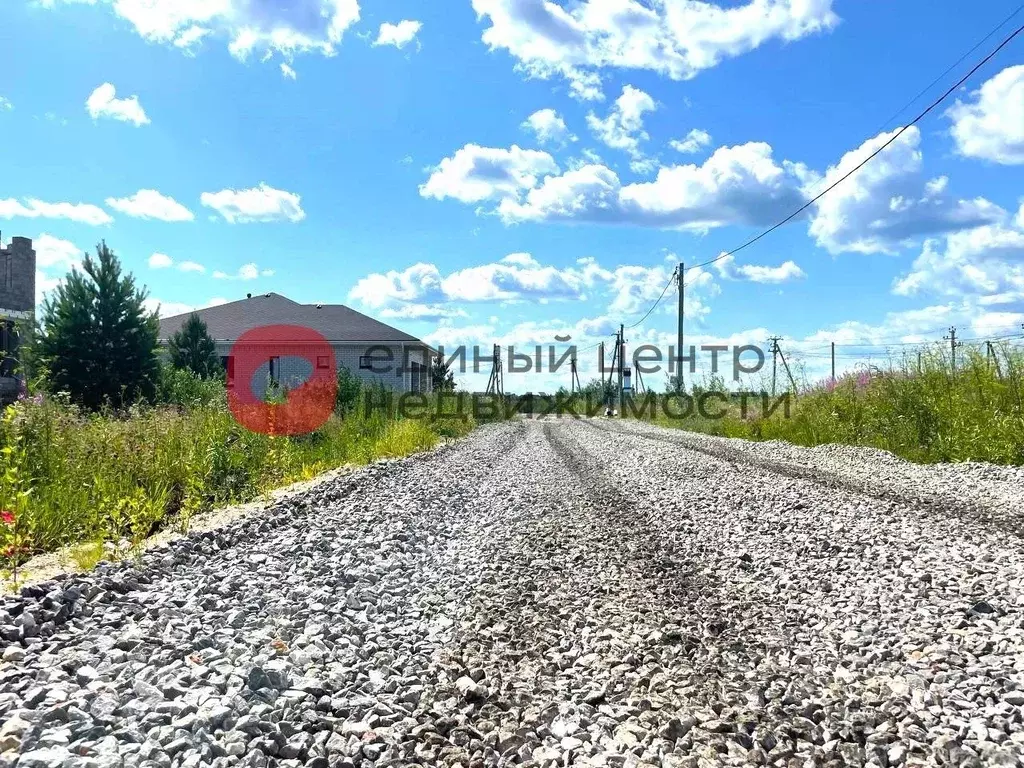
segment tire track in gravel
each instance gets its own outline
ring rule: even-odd
[[[1024,687],[1022,564],[1018,548],[981,523],[921,514],[911,505],[877,504],[852,490],[828,488],[812,481],[785,479],[766,469],[724,461],[700,451],[667,453],[642,434],[597,429],[579,422],[568,430],[602,437],[590,442],[601,459],[626,458],[609,469],[614,479],[644,496],[643,485],[654,491],[648,499],[656,505],[663,476],[676,479],[676,493],[687,495],[707,542],[707,567],[736,574],[726,581],[736,596],[755,595],[761,621],[775,619],[789,637],[787,645],[770,648],[749,681],[757,681],[759,706],[753,709],[728,690],[721,698],[731,721],[756,723],[753,736],[769,757],[786,742],[795,751],[810,739],[821,757],[857,765],[870,758],[881,763],[929,759],[946,765],[1015,764],[1024,757],[1021,712],[1006,702],[1024,698],[1016,689]],[[996,604],[980,613],[967,610],[978,600]],[[743,615],[735,600],[726,615]]]
[[[961,497],[919,489],[912,495],[889,488],[881,488],[867,481],[859,481],[824,470],[756,456],[747,451],[730,446],[717,440],[696,440],[681,434],[660,434],[655,432],[627,429],[611,422],[598,423],[590,419],[581,421],[593,428],[610,433],[631,435],[678,446],[726,462],[735,467],[752,467],[792,479],[813,482],[827,488],[852,492],[881,501],[910,506],[920,513],[945,517],[953,515],[977,521],[1014,536],[1024,536],[1024,517],[1019,510],[1001,510]]]

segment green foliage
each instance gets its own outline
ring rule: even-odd
[[[363,389],[361,381],[345,366],[339,364],[337,372],[337,391],[335,412],[341,414],[350,413],[358,407]]]
[[[313,434],[290,437],[274,437],[249,431],[238,424],[222,405],[201,402],[221,398],[223,388],[212,397],[218,382],[200,379],[189,371],[170,369],[161,385],[166,397],[183,407],[134,406],[116,415],[80,408],[65,395],[27,398],[6,409],[0,422],[0,509],[16,512],[17,527],[0,530],[8,557],[0,553],[0,566],[20,563],[33,554],[74,544],[73,558],[88,563],[98,557],[95,542],[127,542],[119,551],[127,551],[156,530],[170,526],[184,528],[195,514],[219,505],[248,501],[277,486],[308,478],[345,464],[361,464],[386,456],[402,456],[431,447],[441,438],[464,435],[476,425],[470,414],[450,419],[398,419],[395,407],[372,409],[355,408],[343,418],[336,415]]]
[[[176,369],[187,369],[203,379],[217,378],[223,376],[224,371],[216,352],[215,342],[209,334],[207,326],[197,314],[192,313],[183,325],[168,341],[168,352],[172,366]]]
[[[454,372],[450,370],[450,365],[444,361],[443,357],[440,355],[433,359],[430,368],[430,373],[432,384],[432,390],[435,392],[451,392],[455,390]]]
[[[119,408],[143,400],[153,400],[160,374],[156,355],[158,325],[156,316],[145,309],[146,292],[136,288],[133,276],[122,274],[120,263],[104,242],[97,246],[96,258],[86,255],[81,272],[74,268],[42,308],[42,328],[35,341],[32,357],[45,372],[48,390],[55,392],[67,392],[73,402],[93,411],[107,405]]]
[[[226,407],[226,389],[223,380],[212,378],[203,378],[188,368],[177,368],[165,365],[160,368],[160,379],[157,396],[157,401],[162,404],[177,406],[190,409],[202,407]]]
[[[1024,463],[1024,350],[1003,345],[992,358],[978,349],[963,348],[954,372],[940,346],[922,355],[921,365],[892,363],[887,370],[865,370],[805,388],[794,401],[788,419],[780,410],[766,418],[753,403],[745,419],[735,404],[724,419],[707,419],[695,414],[685,419],[666,418],[660,410],[658,420],[663,425],[724,436],[758,440],[779,439],[806,446],[833,443],[876,447],[917,462],[960,461],[972,460],[1017,465]],[[718,381],[707,386],[722,391]]]

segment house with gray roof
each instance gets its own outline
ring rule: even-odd
[[[35,272],[36,255],[30,238],[14,237],[5,248],[0,241],[0,406],[14,400],[17,396],[22,383],[20,378],[18,324],[25,321],[31,321],[34,315],[36,295]]]
[[[288,327],[313,330],[331,346],[337,367],[344,366],[365,384],[381,384],[396,392],[431,392],[429,366],[436,352],[422,340],[343,305],[301,304],[276,293],[269,293],[195,311],[205,323],[227,373],[228,385],[232,387],[236,356],[241,353],[259,355],[264,354],[267,359],[258,376],[286,387],[296,386],[309,378],[314,362],[299,355],[287,355],[289,340],[270,342],[257,341],[246,344],[242,352],[237,341],[255,328]],[[192,313],[159,319],[159,339],[163,345],[182,327]],[[329,365],[328,358],[314,355],[316,367]],[[265,384],[254,380],[253,389],[258,392]],[[296,345],[303,344],[301,332],[296,331]]]

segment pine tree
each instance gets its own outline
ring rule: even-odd
[[[441,356],[434,358],[430,367],[430,372],[433,391],[438,392],[446,391],[450,392],[455,390],[454,373],[450,370],[450,366],[446,363]]]
[[[172,366],[178,369],[187,369],[204,379],[219,377],[223,372],[214,341],[208,332],[207,326],[197,314],[193,313],[179,330],[173,334],[168,343],[168,350]]]
[[[36,343],[35,358],[46,372],[48,388],[68,392],[74,402],[92,410],[107,404],[119,408],[143,399],[151,401],[155,393],[159,372],[157,349],[158,322],[156,316],[145,308],[146,290],[137,288],[132,274],[122,274],[121,264],[104,241],[97,248],[96,259],[86,254],[81,271],[74,268],[43,306],[40,331]]]

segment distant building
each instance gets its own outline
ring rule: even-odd
[[[431,392],[430,363],[436,352],[420,339],[342,305],[300,304],[274,292],[200,310],[195,313],[204,321],[226,371],[228,387],[234,386],[234,345],[247,331],[268,326],[297,326],[315,331],[329,343],[338,367],[344,366],[365,384],[381,384],[396,392]],[[288,388],[306,380],[312,373],[311,363],[299,356],[278,352],[270,357],[260,378],[266,382],[253,382],[253,391],[258,393],[272,381]],[[160,319],[159,339],[163,345],[184,325],[191,313]],[[259,350],[247,345],[246,353],[260,355]],[[330,360],[317,358],[316,364],[327,366]]]
[[[6,248],[0,240],[0,403],[11,401],[19,391],[20,383],[15,374],[18,364],[18,337],[16,326],[18,322],[32,319],[35,308],[35,290],[36,254],[32,247],[32,239],[15,236]]]

